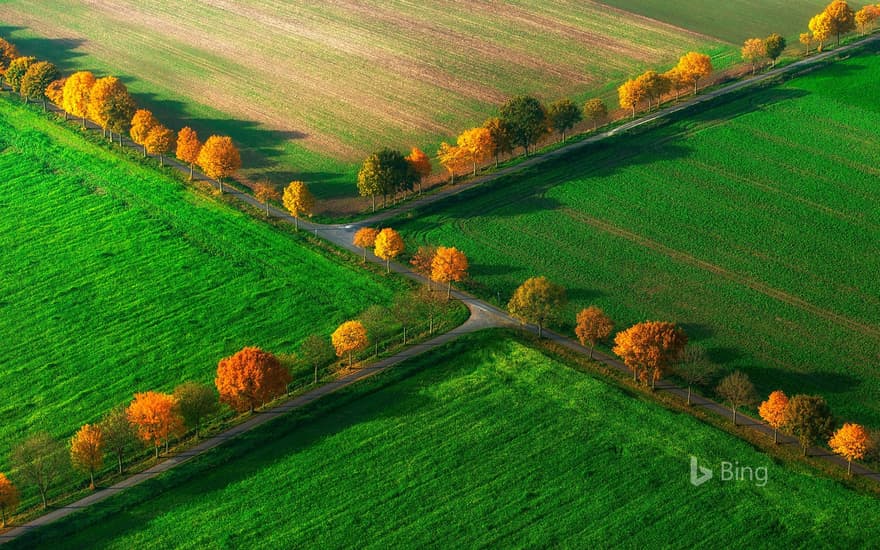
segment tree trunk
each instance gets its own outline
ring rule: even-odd
[[[92,470],[90,470],[90,487],[89,485],[90,490],[94,490],[95,488],[94,475],[94,471]]]
[[[47,509],[47,500],[46,489],[42,484],[39,488],[42,503],[42,507],[44,510]]]
[[[539,322],[538,327],[538,335],[540,339],[542,336],[542,326]]]
[[[433,335],[434,325],[434,317],[432,313],[430,317],[429,331],[429,335]]]
[[[0,506],[0,527],[6,528],[5,508],[4,506]]]
[[[160,161],[160,167],[164,167],[164,159],[162,154],[159,155]]]
[[[193,163],[190,163],[190,171],[189,180],[191,181],[193,180],[194,172],[194,168]]]
[[[691,385],[688,385],[687,400],[687,405],[690,406],[691,406]]]
[[[82,128],[85,128],[85,116],[83,116],[82,119]]]
[[[143,157],[146,158],[147,154],[146,147],[147,146],[143,145]]]
[[[120,133],[118,135],[120,148],[123,144],[122,139],[122,134]]]
[[[450,185],[454,185],[455,183],[455,179],[454,181],[455,175],[454,171],[451,171]]]
[[[403,344],[405,347],[407,342],[406,333],[406,327],[404,324],[403,331]]]
[[[365,263],[366,261],[366,247],[364,247],[362,248],[363,252],[363,258],[362,263]]]
[[[807,447],[806,445],[802,445],[803,455],[804,456],[806,457],[807,455]]]
[[[313,383],[316,384],[317,384],[318,378],[318,366],[317,362],[314,366],[314,379]]]
[[[349,367],[351,368],[353,364],[352,363],[352,352],[350,351],[348,352],[349,358]]]
[[[737,424],[737,410],[735,406],[733,406],[731,407],[733,414],[733,423],[735,427]]]
[[[473,175],[475,178],[477,170],[477,164],[475,160],[473,163]]]
[[[656,390],[656,385],[655,387],[657,377],[656,377],[653,372],[651,375],[651,386],[652,392]]]
[[[123,473],[123,467],[122,454],[124,454],[120,451],[117,451],[118,471],[119,475]]]
[[[297,232],[299,228],[298,225],[298,216],[295,216],[295,229]]]
[[[387,258],[386,261],[386,273],[390,273],[390,258]]]
[[[635,105],[633,105],[632,108],[632,117],[635,118]]]
[[[169,441],[167,438],[165,441],[165,452],[167,455],[169,448]]]
[[[159,445],[155,445],[155,459],[158,460],[159,456],[159,451],[160,447]]]
[[[223,189],[222,178],[218,178],[219,191],[221,195],[222,193],[223,195]]]
[[[451,297],[451,278],[449,282],[448,280],[447,297],[447,302]]]
[[[266,210],[266,217],[269,218],[270,214],[269,210],[269,206],[268,199],[265,204]]]
[[[851,476],[852,472],[851,464],[852,464],[851,460],[848,460],[848,464],[847,475],[850,476]]]
[[[376,206],[375,199],[375,195],[371,195],[372,203],[372,211],[375,212]]]
[[[420,177],[418,184],[418,195],[421,196],[422,192],[422,186],[421,179]]]

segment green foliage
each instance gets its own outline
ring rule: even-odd
[[[27,72],[30,66],[36,63],[37,61],[35,57],[18,57],[11,61],[5,73],[6,81],[14,91],[20,93],[22,80]]]
[[[777,33],[773,33],[765,39],[765,48],[767,57],[774,63],[784,50],[786,46],[786,39]]]
[[[805,453],[807,447],[826,440],[833,432],[835,423],[831,410],[823,397],[808,395],[795,395],[790,399],[785,411],[785,419],[784,430],[799,439]]]
[[[413,184],[418,178],[403,154],[398,151],[385,148],[369,156],[364,162],[358,174],[357,184],[360,195],[366,197],[374,197],[381,194],[384,198],[401,190],[411,188]]]
[[[514,145],[523,147],[527,155],[531,145],[547,132],[547,114],[543,105],[535,98],[531,96],[517,96],[507,101],[500,109],[500,116],[509,130],[511,141]]]
[[[203,420],[215,414],[219,411],[218,395],[214,388],[206,384],[190,381],[177,386],[174,390],[173,394],[178,403],[178,409],[187,427],[194,430],[197,438]]]
[[[131,548],[144,546],[205,547],[228,541],[244,547],[548,547],[592,548],[597,547],[691,547],[705,544],[708,529],[716,546],[761,547],[772,541],[781,546],[858,546],[880,537],[880,500],[851,492],[834,481],[783,466],[745,442],[689,416],[671,412],[619,390],[495,332],[476,334],[346,389],[223,446],[154,481],[117,496],[86,514],[76,514],[33,534],[43,546]],[[722,460],[768,470],[766,486],[714,479],[696,489],[688,479],[689,454],[715,469]],[[634,518],[652,517],[652,529],[633,529]],[[23,538],[21,545],[34,544],[35,538]]]
[[[562,134],[564,142],[565,132],[582,120],[583,116],[581,110],[571,100],[566,98],[557,101],[551,104],[547,110],[547,116],[553,130]]]
[[[22,95],[30,99],[45,101],[45,93],[47,88],[51,82],[59,78],[60,74],[57,68],[51,63],[44,61],[40,61],[30,65],[20,82],[20,91]]]

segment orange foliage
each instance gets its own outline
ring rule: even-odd
[[[364,256],[363,258],[366,262],[366,249],[374,246],[377,237],[379,233],[379,230],[368,227],[363,227],[356,232],[353,239],[353,244],[358,247],[363,249]]]
[[[423,151],[416,147],[413,147],[409,156],[405,157],[405,159],[409,164],[414,172],[418,175],[418,179],[419,193],[421,193],[421,184],[422,180],[430,175],[432,171],[432,166],[429,158]]]
[[[752,65],[752,72],[754,73],[759,61],[767,56],[767,51],[765,41],[758,38],[750,38],[745,41],[741,51],[741,55],[742,59],[748,62]]]
[[[10,63],[19,56],[17,49],[13,44],[2,38],[0,38],[0,76],[4,75],[9,66]]]
[[[17,508],[20,502],[18,490],[12,482],[7,478],[5,474],[0,473],[0,527],[6,527],[7,517],[11,515]]]
[[[431,277],[434,257],[437,251],[437,248],[433,246],[420,246],[416,252],[411,258],[410,263],[416,273],[418,273],[427,277]]]
[[[164,440],[166,446],[171,436],[181,434],[185,431],[184,422],[177,409],[177,401],[172,395],[150,391],[135,394],[134,399],[126,411],[126,415],[130,423],[136,427],[140,438],[147,443],[153,443],[158,458],[159,447]]]
[[[160,165],[164,165],[164,161],[163,156],[170,151],[173,145],[175,136],[173,131],[161,124],[157,124],[150,129],[143,144],[149,154],[158,155],[160,159]]]
[[[76,468],[89,473],[90,479],[90,488],[94,489],[94,472],[103,466],[104,450],[104,438],[103,433],[99,427],[95,425],[86,424],[71,438],[70,447],[71,462]]]
[[[332,344],[339,358],[348,353],[349,363],[350,367],[352,364],[352,352],[361,350],[366,348],[368,344],[367,330],[360,321],[347,321],[339,326],[333,333],[331,337]]]
[[[646,91],[639,81],[630,79],[625,82],[618,88],[619,104],[621,108],[627,109],[631,109],[633,117],[635,114],[636,108],[646,95]]]
[[[774,443],[778,443],[778,429],[784,425],[786,420],[786,410],[789,400],[785,393],[782,390],[772,391],[767,400],[761,403],[758,408],[759,416],[770,426],[774,428]]]
[[[82,71],[72,74],[66,81],[63,90],[63,109],[76,117],[80,117],[84,125],[85,119],[89,114],[88,109],[90,92],[96,81],[94,75],[88,71]]]
[[[476,175],[477,164],[485,161],[492,157],[493,149],[493,142],[489,130],[483,127],[476,127],[465,131],[460,134],[457,139],[457,143],[458,147],[462,153],[464,159],[471,163],[473,168],[473,175]]]
[[[269,401],[286,392],[291,379],[289,372],[283,367],[275,356],[256,347],[245,347],[234,355],[221,360],[218,365],[215,383],[220,395],[220,400],[240,412],[248,410],[252,412],[256,406]]]
[[[143,109],[138,109],[134,114],[131,121],[130,136],[135,143],[144,147],[143,151],[146,156],[146,142],[150,131],[154,126],[160,125],[158,121],[149,110]]]
[[[259,201],[265,204],[267,218],[269,215],[269,200],[280,200],[281,196],[275,187],[269,181],[263,181],[254,185],[253,190],[255,198]]]
[[[220,185],[220,189],[222,193],[222,179],[233,175],[241,166],[240,154],[230,137],[213,135],[207,139],[202,147],[197,158],[197,163],[209,177],[217,180]]]
[[[813,40],[819,43],[818,46],[818,51],[822,51],[825,42],[832,35],[832,23],[831,19],[827,13],[823,11],[822,13],[818,14],[811,19],[808,26]]]
[[[440,163],[450,174],[451,181],[450,182],[454,184],[455,173],[463,168],[466,164],[465,152],[461,147],[449,145],[448,143],[442,142],[438,150],[437,155]]]
[[[450,296],[451,292],[451,285],[452,281],[459,282],[467,278],[468,262],[466,255],[462,252],[453,247],[447,247],[439,246],[434,255],[431,264],[431,279],[437,282],[447,283],[447,300]]]
[[[575,332],[579,340],[582,345],[590,344],[590,357],[592,358],[593,350],[594,346],[600,341],[606,338],[611,334],[614,325],[610,318],[599,308],[595,306],[591,306],[580,311],[577,316],[576,323]]]
[[[696,52],[689,52],[680,58],[679,62],[676,69],[684,82],[691,83],[694,89],[694,93],[696,93],[699,79],[708,76],[713,70],[711,59],[708,55]]]
[[[60,108],[63,108],[63,88],[68,78],[64,77],[51,82],[46,90],[45,94],[48,100]]]
[[[390,260],[394,258],[404,251],[404,243],[402,238],[398,232],[390,228],[385,228],[380,231],[376,237],[374,245],[374,252],[376,256],[386,261],[386,269],[390,273]]]
[[[176,144],[176,158],[190,165],[190,181],[193,177],[193,169],[194,165],[197,161],[202,145],[199,139],[196,131],[189,127],[184,127],[178,133]]]
[[[845,423],[842,427],[835,432],[829,441],[829,445],[834,452],[844,458],[848,461],[848,473],[851,473],[851,461],[863,458],[868,449],[870,441],[868,432],[861,425],[853,423]]]
[[[635,377],[652,384],[662,376],[663,372],[670,364],[678,359],[687,342],[687,337],[684,332],[673,324],[668,322],[646,321],[635,325],[616,335],[613,352],[620,357],[629,368],[633,370]]]

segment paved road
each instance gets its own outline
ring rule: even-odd
[[[168,459],[147,470],[8,531],[0,535],[0,543],[7,542],[27,532],[67,516],[180,465],[241,434],[295,409],[401,362],[451,341],[463,334],[493,327],[518,327],[537,335],[537,326],[522,325],[502,310],[463,291],[453,290],[452,295],[467,305],[471,315],[467,322],[453,330],[423,343],[411,346],[392,356],[260,413],[249,420]],[[447,189],[405,203],[354,224],[339,224],[325,225],[299,220],[302,229],[356,254],[363,253],[352,244],[353,233],[360,227],[375,224],[412,209],[441,200],[447,197],[627,131],[720,96],[731,93],[786,73],[798,71],[831,57],[880,40],[880,34],[723,87],[665,108],[612,129],[548,153],[530,158],[516,165]],[[732,411],[718,402],[696,395],[691,397],[695,406],[704,408],[732,421]],[[589,354],[589,350],[567,337],[544,328],[543,336],[577,353]],[[773,430],[761,421],[741,413],[737,415],[738,424],[772,437]],[[621,372],[631,374],[630,370],[615,358],[597,351],[593,354],[595,360]],[[810,454],[845,469],[846,461],[824,449],[811,447]],[[265,209],[264,205],[248,194],[226,186],[226,194],[258,208]],[[390,266],[392,271],[422,283],[430,284],[428,279],[393,261]],[[686,400],[687,390],[666,381],[657,384],[658,391],[666,391]],[[853,463],[853,474],[880,481],[880,473]],[[270,216],[294,224],[293,216],[270,205]],[[171,158],[165,163],[189,175],[189,166]],[[798,444],[794,438],[780,435],[780,444]],[[215,184],[213,180],[197,172],[194,179]],[[139,146],[124,137],[123,144],[140,151]],[[368,261],[383,264],[382,260],[367,252]],[[100,129],[91,123],[87,123],[91,129]]]

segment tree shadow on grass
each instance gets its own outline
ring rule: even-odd
[[[0,24],[0,36],[8,40],[15,45],[21,55],[34,56],[41,60],[50,60],[63,74],[78,70],[75,59],[85,54],[76,50],[86,42],[83,38],[48,38],[32,36],[12,36],[19,31],[30,31],[25,27],[6,25]]]

